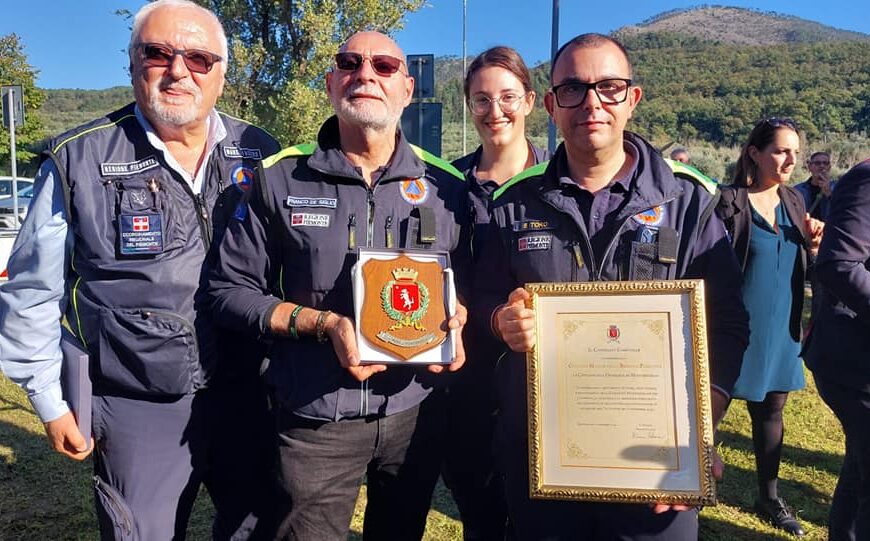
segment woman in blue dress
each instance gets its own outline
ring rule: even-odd
[[[804,284],[808,258],[813,256],[821,237],[821,223],[807,216],[802,196],[786,184],[799,160],[800,138],[793,120],[770,118],[756,125],[742,149],[732,185],[724,187],[717,212],[726,224],[744,276],[743,299],[750,316],[750,343],[745,353],[740,375],[733,390],[734,397],[746,400],[752,423],[752,436],[756,462],[759,495],[755,505],[756,511],[776,526],[798,537],[805,535],[802,527],[776,489],[782,448],[783,432],[782,414],[789,392],[805,387],[802,363],[799,357]]]

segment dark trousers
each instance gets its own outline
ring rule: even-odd
[[[367,498],[363,534],[364,540],[417,540],[423,536],[432,495],[442,460],[445,415],[442,398],[438,392],[427,398],[422,404],[389,416],[328,422],[305,419],[283,410],[277,413],[279,479],[277,510],[279,524],[277,538],[284,539],[325,541],[346,539],[363,475],[367,480]]]
[[[93,398],[93,433],[96,443],[94,455],[95,475],[95,500],[102,539],[133,540],[184,539],[188,521],[205,466],[205,419],[194,406],[194,395],[188,395],[172,401],[159,402],[98,395]]]
[[[500,541],[504,540],[507,513],[500,476],[496,472],[493,445],[496,405],[493,393],[493,371],[471,366],[467,366],[453,376],[447,397],[447,447],[442,468],[442,476],[457,505],[463,525],[463,534],[465,541]],[[481,358],[479,365],[486,361]]]
[[[215,508],[215,516],[212,527],[212,541],[234,541],[267,539],[272,537],[274,525],[274,500],[272,496],[275,473],[275,444],[274,421],[267,402],[265,390],[258,374],[250,374],[228,381],[216,381],[212,388],[202,392],[200,407],[205,408],[208,421],[208,443],[207,466],[203,481]]]
[[[215,541],[261,539],[271,535],[271,489],[274,485],[274,430],[260,389],[238,384],[233,388],[214,388],[173,400],[151,401],[100,394],[93,397],[93,426],[95,441],[95,498],[102,539],[184,539],[190,514],[201,483],[205,483],[215,507],[212,537]]]
[[[833,498],[829,519],[829,541],[861,541],[870,540],[870,394],[815,376],[816,385],[820,395],[838,418],[843,427],[846,443],[845,457]]]

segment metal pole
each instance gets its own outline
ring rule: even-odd
[[[18,220],[18,200],[17,177],[16,149],[15,126],[15,112],[13,108],[14,88],[10,88],[8,94],[8,110],[10,113],[10,132],[11,154],[11,169],[13,197],[13,221],[16,230],[20,228]]]
[[[550,57],[552,62],[552,60],[559,48],[559,0],[553,0],[552,7],[551,53]],[[548,149],[551,154],[555,151],[556,145],[556,128],[551,118],[548,123]]]
[[[462,53],[463,69],[462,74],[464,78],[467,71],[467,53],[466,49],[467,43],[467,36],[466,31],[467,27],[466,23],[467,19],[467,0],[463,0],[462,37]],[[462,108],[462,154],[464,157],[467,153],[467,107],[465,103],[463,103]]]

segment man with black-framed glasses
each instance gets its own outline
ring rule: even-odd
[[[209,316],[195,301],[213,242],[219,239],[232,216],[246,211],[241,195],[249,188],[256,161],[278,150],[278,142],[259,128],[217,112],[214,106],[223,89],[227,64],[227,41],[219,20],[212,12],[186,0],[160,0],[144,5],[135,16],[127,52],[135,102],[53,139],[42,159],[30,209],[9,262],[10,279],[0,290],[0,367],[25,389],[55,450],[78,461],[94,452],[94,491],[102,539],[183,539],[200,483],[204,481],[216,506],[213,539],[245,539],[268,505],[271,424],[259,378],[263,347],[228,330],[216,334]],[[91,419],[76,420],[61,388],[62,340],[74,341],[90,355]],[[91,426],[93,439],[87,442],[79,427]],[[62,318],[74,336],[62,337]]]
[[[712,212],[717,200],[714,182],[686,168],[672,169],[653,146],[625,128],[643,94],[634,82],[628,54],[618,41],[599,34],[583,34],[571,40],[556,53],[551,65],[551,88],[545,97],[545,106],[564,138],[551,160],[522,172],[493,193],[492,224],[480,259],[497,272],[475,277],[472,324],[486,327],[510,349],[499,363],[499,414],[495,446],[503,476],[512,537],[521,540],[627,540],[696,541],[698,534],[697,510],[679,506],[556,501],[530,499],[525,355],[535,344],[535,312],[525,305],[530,298],[524,283],[704,278],[705,282],[711,359],[711,394],[714,423],[722,418],[748,341],[747,316],[740,297],[741,273],[720,219]],[[714,460],[714,475],[721,474],[721,461]]]

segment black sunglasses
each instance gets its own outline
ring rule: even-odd
[[[225,60],[220,56],[208,51],[196,49],[176,49],[165,44],[157,43],[140,43],[135,46],[141,53],[144,67],[170,67],[176,55],[181,56],[188,70],[195,73],[205,74],[210,72],[215,63]]]
[[[335,62],[336,66],[339,70],[353,72],[360,69],[365,60],[368,58],[373,69],[377,74],[385,77],[389,77],[399,71],[404,61],[398,58],[389,55],[381,54],[366,56],[352,52],[342,52],[335,55]]]

